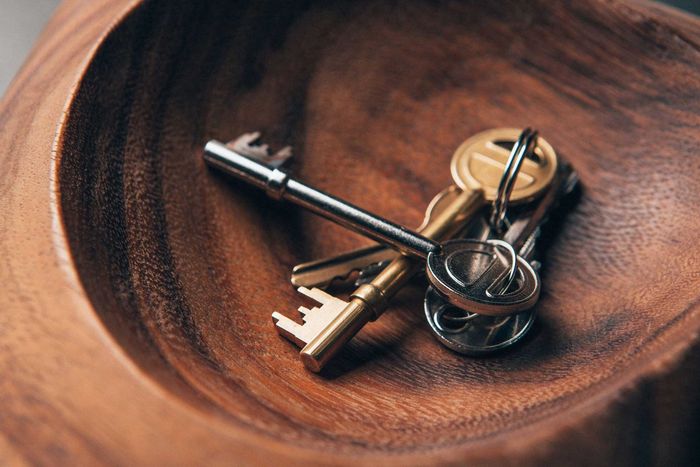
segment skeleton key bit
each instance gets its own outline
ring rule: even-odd
[[[309,289],[299,286],[298,291],[320,303],[322,307],[315,307],[310,309],[302,306],[297,309],[303,316],[304,325],[301,325],[296,322],[277,312],[272,313],[273,320],[280,333],[300,346],[304,346],[308,342],[319,332],[326,327],[333,318],[335,316],[347,306],[347,302],[337,298],[317,288]]]
[[[291,146],[286,146],[272,155],[267,144],[262,144],[260,132],[252,132],[243,134],[225,145],[236,152],[250,158],[266,164],[272,167],[279,168],[285,164],[292,156],[292,150]]]

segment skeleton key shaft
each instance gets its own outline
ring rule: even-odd
[[[224,172],[265,190],[271,198],[281,200],[288,200],[339,224],[380,242],[390,244],[402,252],[425,259],[431,252],[440,251],[439,244],[404,227],[382,218],[342,200],[312,187],[291,177],[283,171],[263,164],[237,153],[227,146],[217,141],[211,141],[206,145],[204,156],[206,161]]]

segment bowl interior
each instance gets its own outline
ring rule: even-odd
[[[110,32],[91,62],[71,105],[61,136],[59,176],[62,216],[77,270],[94,307],[120,346],[162,386],[197,408],[275,439],[331,451],[425,451],[494,435],[552,414],[550,408],[571,405],[602,390],[600,383],[625,374],[672,325],[679,323],[696,297],[695,278],[684,265],[699,259],[688,211],[699,203],[691,128],[678,125],[673,142],[662,138],[662,122],[683,122],[691,105],[665,76],[688,72],[682,60],[662,67],[651,37],[631,61],[627,37],[645,41],[627,21],[612,29],[597,23],[602,3],[557,5],[516,2],[238,2],[152,2],[137,8]],[[274,310],[295,317],[297,307],[310,304],[288,282],[292,265],[369,243],[294,206],[268,200],[259,192],[211,172],[202,163],[202,148],[208,139],[228,140],[258,128],[273,145],[292,144],[295,154],[292,171],[308,182],[405,225],[417,226],[432,195],[451,183],[449,165],[452,153],[468,136],[487,128],[534,126],[579,171],[584,189],[580,200],[547,244],[537,326],[516,349],[486,358],[468,358],[446,350],[432,337],[422,311],[424,285],[420,280],[405,289],[384,317],[366,327],[324,374],[315,375],[303,370],[295,347],[275,333],[270,316]],[[697,81],[690,78],[684,96],[697,91]]]

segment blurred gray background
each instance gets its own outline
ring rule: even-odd
[[[0,0],[0,96],[4,94],[5,90],[20,67],[45,23],[49,18],[54,8],[59,4],[61,0]],[[700,0],[662,0],[666,3],[692,12],[700,15]]]

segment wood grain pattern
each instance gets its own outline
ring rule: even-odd
[[[624,1],[528,2],[363,2],[69,1],[62,5],[0,107],[0,265],[0,395],[0,459],[10,463],[111,464],[342,463],[592,464],[697,463],[700,407],[697,219],[692,214],[699,203],[700,28],[697,21],[654,5]],[[489,358],[464,358],[437,345],[423,320],[421,283],[405,291],[384,318],[365,328],[334,365],[320,376],[305,372],[293,347],[274,332],[269,315],[273,310],[293,314],[301,299],[287,282],[292,264],[366,243],[362,239],[294,207],[266,200],[258,193],[206,170],[200,156],[208,138],[226,139],[260,128],[271,142],[295,146],[294,172],[309,182],[404,224],[417,225],[431,196],[450,182],[448,166],[452,151],[469,135],[489,127],[534,125],[579,171],[585,192],[548,248],[537,329],[518,349]]]

